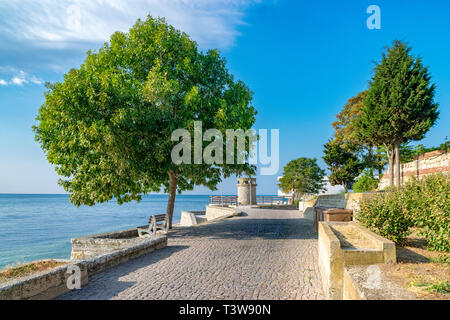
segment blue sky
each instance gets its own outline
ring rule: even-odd
[[[238,78],[247,83],[254,93],[254,104],[259,112],[255,128],[280,129],[280,174],[287,161],[303,156],[317,158],[323,168],[322,146],[333,133],[331,125],[336,114],[350,97],[367,88],[374,62],[379,60],[384,47],[395,39],[406,40],[413,48],[413,54],[420,55],[429,67],[437,87],[436,99],[440,105],[440,118],[421,143],[427,146],[440,145],[449,134],[450,112],[450,40],[450,2],[446,0],[439,1],[411,0],[368,1],[360,0],[334,1],[288,1],[202,0],[198,1],[114,0],[108,2],[97,0],[51,1],[13,0],[0,2],[0,193],[60,193],[64,191],[57,185],[58,177],[35,141],[31,130],[39,107],[43,103],[44,81],[59,81],[70,68],[79,66],[87,50],[98,48],[114,30],[126,31],[136,19],[149,13],[166,17],[170,23],[191,35],[203,49],[218,47],[227,59],[229,69]],[[366,27],[367,7],[374,4],[381,8],[381,30],[370,30]],[[276,176],[258,176],[258,194],[273,194],[277,191]],[[222,193],[235,193],[235,181],[231,179],[219,186]],[[197,188],[196,193],[209,193],[206,188]]]

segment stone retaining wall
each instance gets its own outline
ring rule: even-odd
[[[50,299],[54,298],[70,291],[67,287],[67,279],[72,275],[67,272],[70,265],[76,266],[80,268],[81,276],[81,286],[87,285],[89,276],[106,270],[117,265],[124,263],[167,246],[167,236],[158,236],[154,239],[146,237],[136,239],[128,238],[135,234],[132,228],[116,232],[96,235],[73,239],[72,243],[78,246],[72,255],[75,256],[79,255],[86,258],[82,260],[73,259],[69,261],[65,260],[67,264],[53,269],[38,273],[9,282],[0,285],[0,300]]]
[[[318,259],[324,293],[326,298],[331,299],[343,299],[343,291],[344,267],[354,265],[369,265],[381,263],[396,263],[396,256],[395,245],[393,242],[381,237],[366,229],[356,222],[319,222],[319,237],[318,241],[319,259]]]
[[[206,215],[206,211],[182,211],[181,213],[181,217],[179,225],[182,226],[191,226],[206,222],[207,220]]]
[[[364,199],[369,198],[378,193],[374,192],[367,192],[363,193],[350,193],[319,195],[317,199],[305,201],[302,205],[304,209],[304,217],[313,221],[314,217],[314,207],[321,207],[336,208],[349,209],[353,210],[355,215],[359,211],[360,207],[360,202]],[[309,207],[307,206],[313,204]]]
[[[81,261],[69,261],[65,260],[67,264],[45,271],[37,273],[1,284],[0,285],[0,300],[35,300],[52,299],[70,291],[67,287],[67,280],[72,275],[68,273],[68,266],[73,265],[79,267],[81,276],[80,280],[82,287],[88,283],[88,270],[86,264]]]
[[[422,155],[418,157],[411,162],[401,164],[401,183],[405,182],[413,177],[419,179],[424,176],[435,173],[443,172],[444,173],[450,173],[450,154],[440,150],[436,150]],[[383,175],[378,186],[378,190],[382,190],[389,186],[389,173],[387,170]],[[395,167],[394,165],[394,178],[395,176]]]
[[[398,279],[395,280],[384,270],[385,266],[380,264],[381,265],[361,266],[347,266],[344,268],[343,287],[343,300],[412,300],[416,299],[415,294],[409,291],[400,284]]]
[[[206,215],[207,221],[209,221],[231,217],[240,215],[242,212],[238,209],[239,208],[214,205],[208,205],[206,208]]]
[[[91,275],[102,272],[110,268],[137,258],[141,256],[152,252],[156,250],[161,249],[167,246],[167,236],[159,236],[154,239],[147,238],[147,240],[137,244],[122,249],[117,251],[101,255],[85,261],[84,262],[87,268],[88,274]]]

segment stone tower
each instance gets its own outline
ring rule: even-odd
[[[257,204],[256,197],[256,179],[254,178],[238,178],[237,190],[238,194],[238,201],[239,205],[255,205]]]

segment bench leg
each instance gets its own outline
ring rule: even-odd
[[[155,222],[153,222],[151,226],[151,227],[150,231],[151,229],[152,238],[155,238],[156,234],[156,231],[157,227]]]

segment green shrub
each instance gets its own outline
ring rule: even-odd
[[[373,172],[370,170],[365,170],[363,173],[357,180],[353,185],[353,191],[356,192],[367,192],[375,190],[378,186],[379,180],[377,179],[373,176]]]
[[[406,200],[406,205],[408,216],[419,230],[419,236],[426,238],[429,249],[439,251],[450,251],[450,176],[441,174],[437,174],[428,176],[419,181],[415,180],[411,180],[403,186],[402,191]]]
[[[426,239],[428,247],[432,250],[450,252],[450,175],[437,174],[425,177],[418,181],[413,179],[406,183],[399,189],[390,189],[386,192],[365,200],[360,203],[361,210],[358,216],[359,221],[370,229],[387,238],[392,240],[397,243],[402,243],[409,233],[409,228],[415,226],[419,231],[419,235]]]
[[[403,243],[409,234],[409,229],[412,224],[410,220],[406,217],[401,197],[397,196],[396,192],[386,192],[364,200],[360,205],[360,211],[358,215],[358,219],[362,224],[378,234],[399,244]]]

